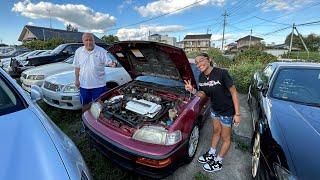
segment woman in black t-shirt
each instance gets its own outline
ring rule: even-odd
[[[211,101],[211,118],[213,122],[213,130],[211,148],[204,154],[198,158],[199,162],[204,164],[202,168],[206,171],[211,172],[217,171],[222,169],[222,162],[224,157],[228,151],[231,143],[232,123],[234,126],[238,126],[240,122],[240,110],[239,103],[237,95],[237,91],[235,87],[232,79],[227,71],[227,70],[215,67],[214,67],[209,63],[211,62],[209,56],[205,53],[201,53],[195,58],[195,62],[201,73],[199,77],[199,92],[192,86],[190,81],[185,81],[185,89],[198,96],[206,96],[210,97]],[[216,151],[216,147],[221,136],[223,143],[222,144],[220,152],[217,155]]]

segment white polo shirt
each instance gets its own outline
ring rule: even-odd
[[[84,46],[81,47],[76,50],[74,58],[73,65],[75,67],[80,68],[80,72],[79,76],[80,86],[82,88],[89,89],[102,87],[106,85],[105,68],[105,66],[112,62],[109,56],[107,51],[101,47],[95,45],[93,50],[91,51],[87,51]]]

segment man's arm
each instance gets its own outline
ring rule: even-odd
[[[76,67],[75,68],[75,75],[76,79],[75,80],[75,85],[78,89],[80,86],[79,76],[80,72],[80,68]]]

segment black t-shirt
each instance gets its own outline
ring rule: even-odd
[[[218,114],[218,115],[227,116],[233,116],[235,113],[234,106],[229,88],[233,85],[233,81],[227,70],[219,68],[213,67],[213,68],[209,75],[207,76],[203,74],[205,73],[201,73],[199,77],[199,90],[205,92],[206,96],[210,97],[211,101],[211,106],[214,112]]]

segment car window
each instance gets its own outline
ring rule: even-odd
[[[3,115],[11,113],[25,108],[22,101],[16,92],[11,86],[9,86],[7,81],[5,81],[4,76],[3,78],[0,74],[0,115]]]
[[[290,68],[286,68],[280,70],[274,82],[271,96],[277,98],[284,100],[299,102],[304,103],[315,103],[320,104],[320,69],[312,69]]]
[[[264,73],[265,77],[266,75],[269,80],[271,76],[274,71],[275,67],[276,66],[270,65],[269,65],[263,70],[263,75]]]
[[[64,62],[69,64],[73,64],[74,56],[75,55],[71,56],[65,60],[64,61]]]
[[[194,77],[196,81],[197,87],[199,83],[198,80],[199,82],[199,77],[201,72],[196,65],[197,64],[191,63],[190,63],[194,76]]]
[[[53,49],[51,53],[54,54],[58,54],[65,48],[66,44],[62,44],[58,46],[54,49]]]

